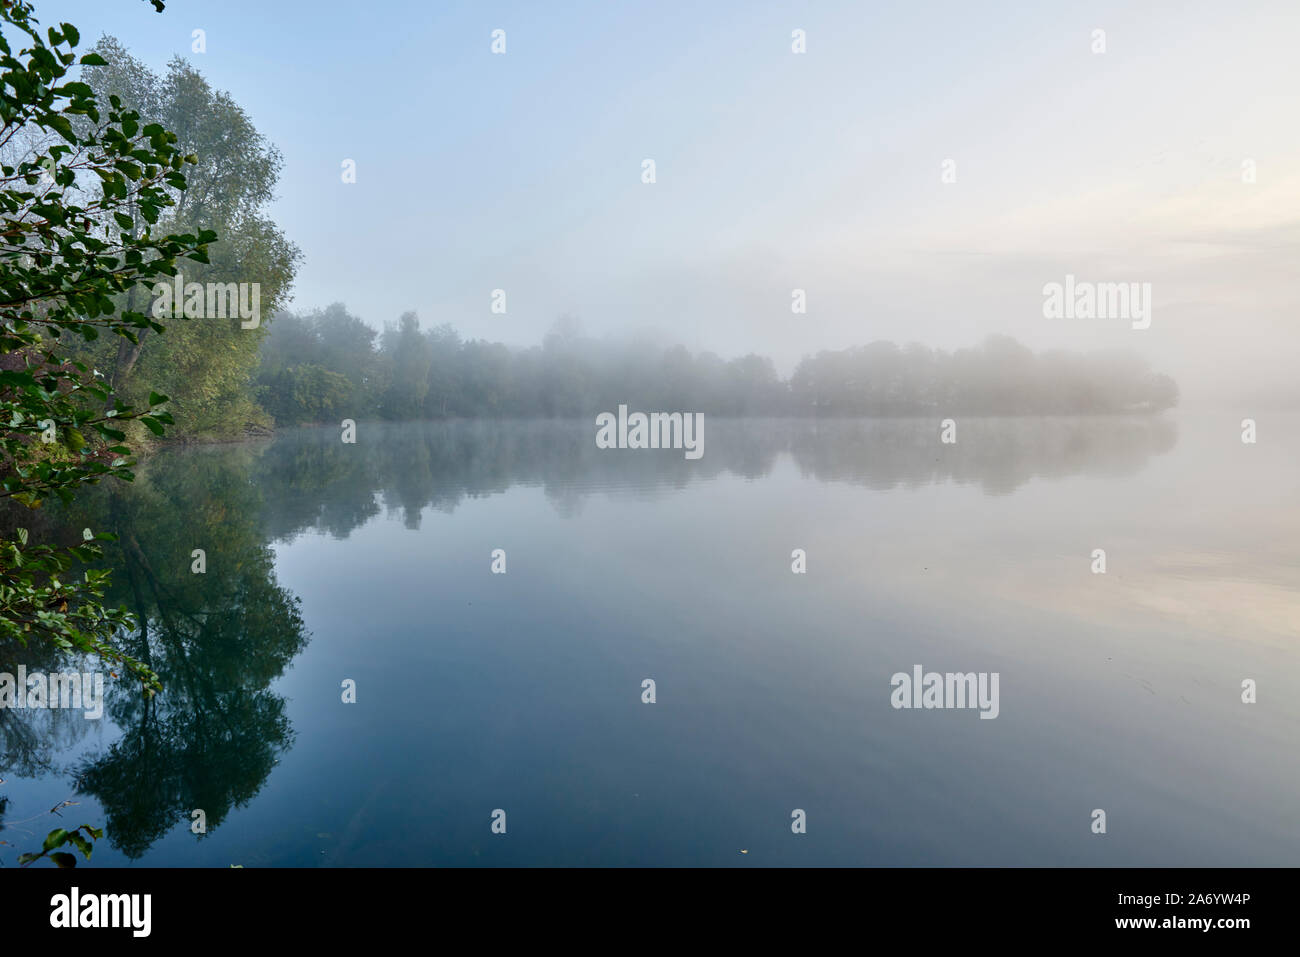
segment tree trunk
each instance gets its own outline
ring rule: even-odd
[[[128,381],[141,353],[144,339],[150,330],[146,328],[137,332],[137,342],[133,344],[125,338],[120,339],[116,358],[109,385],[111,391],[106,404],[106,409],[112,409],[117,390]],[[135,306],[136,290],[134,285],[128,292],[126,311],[133,311]]]

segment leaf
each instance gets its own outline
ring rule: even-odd
[[[69,833],[69,840],[83,855],[88,860],[91,858],[93,847],[90,841],[83,837],[75,831]]]
[[[59,828],[52,831],[48,834],[44,842],[43,848],[46,852],[65,843],[68,833],[66,829]]]
[[[67,117],[60,114],[54,114],[45,117],[44,123],[53,129],[70,142],[76,143],[76,137],[71,124]]]
[[[66,852],[57,852],[49,855],[50,859],[60,868],[68,869],[77,867],[77,861],[74,855]]]

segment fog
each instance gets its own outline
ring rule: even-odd
[[[882,9],[848,1],[791,6],[729,2],[685,6],[575,2],[561,12],[532,4],[382,4],[363,17],[310,18],[311,30],[286,44],[277,23],[315,6],[299,0],[269,6],[244,0],[202,8],[208,50],[191,55],[188,30],[144,10],[109,13],[100,2],[70,0],[62,5],[88,33],[115,28],[148,63],[182,53],[243,105],[286,160],[273,215],[305,253],[290,308],[308,312],[341,301],[376,330],[411,309],[428,329],[449,322],[466,338],[535,346],[559,315],[576,315],[593,336],[656,337],[729,358],[752,352],[771,357],[783,377],[806,355],[884,340],[953,351],[1004,334],[1035,350],[1130,350],[1178,382],[1185,407],[1214,401],[1242,414],[1297,402],[1290,359],[1299,349],[1295,264],[1300,238],[1300,129],[1288,122],[1300,84],[1294,44],[1300,14],[1290,1],[1160,7],[1101,2],[1080,10],[1023,2],[986,10],[950,1]],[[1070,274],[1087,281],[1151,283],[1155,309],[1148,329],[1109,319],[1046,320],[1043,287]],[[375,95],[371,60],[383,60],[385,94]],[[793,289],[806,290],[807,313],[791,313]],[[491,53],[492,30],[505,30],[506,53]],[[355,160],[356,183],[340,182],[340,164]],[[655,183],[642,182],[644,159],[656,161]],[[491,311],[496,289],[508,294],[505,313]],[[793,30],[804,30],[806,53],[793,52]],[[309,108],[285,89],[311,89]]]

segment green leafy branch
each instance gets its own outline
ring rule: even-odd
[[[74,854],[56,850],[70,844],[79,851],[86,860],[90,859],[93,848],[93,842],[103,837],[102,829],[83,824],[77,828],[70,830],[59,828],[49,832],[43,843],[41,852],[30,852],[20,855],[18,861],[19,865],[25,867],[43,858],[47,858],[60,868],[75,868],[78,862]]]

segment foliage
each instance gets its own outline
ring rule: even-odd
[[[76,858],[72,853],[56,851],[56,849],[70,844],[82,853],[86,860],[90,859],[93,847],[93,841],[102,838],[104,832],[100,829],[84,824],[72,830],[59,828],[49,832],[39,853],[35,852],[24,853],[18,859],[20,865],[25,866],[47,857],[60,868],[75,868],[77,864]]]
[[[185,59],[173,58],[162,75],[156,74],[112,37],[103,37],[93,50],[106,62],[85,71],[85,81],[101,99],[114,95],[149,119],[176,133],[181,149],[198,160],[187,172],[185,190],[172,189],[173,204],[161,217],[159,226],[182,233],[211,227],[223,237],[202,265],[187,264],[183,271],[184,283],[257,284],[260,312],[268,318],[291,285],[300,251],[262,211],[272,199],[283,161],[279,153],[255,127],[246,112],[227,93],[217,90]],[[131,402],[141,401],[149,387],[172,395],[169,411],[176,419],[171,437],[239,435],[248,425],[266,425],[266,415],[255,403],[253,381],[266,321],[248,329],[236,318],[207,318],[173,322],[165,337],[142,335],[139,343],[89,343],[78,357],[104,370],[113,392]],[[132,288],[122,295],[122,308],[144,308],[148,290]]]
[[[109,532],[92,536],[88,528],[84,534],[91,537],[80,545],[60,548],[46,545],[29,545],[27,528],[18,528],[15,541],[0,542],[0,608],[5,612],[0,619],[0,641],[7,640],[26,646],[32,635],[45,639],[63,651],[90,651],[106,661],[122,663],[133,670],[148,691],[161,690],[156,676],[148,667],[126,657],[108,639],[129,629],[134,622],[124,608],[108,609],[101,603],[110,579],[110,571],[88,567],[81,582],[63,580],[74,561],[87,565],[104,557],[101,548],[93,541],[117,541]]]
[[[1173,379],[1151,373],[1143,361],[1125,353],[1098,352],[1084,355],[1055,351],[1037,354],[1007,336],[992,336],[976,347],[949,353],[916,345],[903,349],[892,343],[881,342],[804,358],[790,380],[791,398],[796,412],[820,415],[895,415],[951,413],[994,415],[1156,412],[1176,405],[1178,392]]]
[[[424,401],[429,389],[429,377],[433,356],[431,345],[420,331],[417,316],[411,311],[401,316],[397,325],[386,327],[381,338],[382,352],[392,370],[390,382],[380,402],[380,411],[386,418],[399,419],[419,417],[423,411]]]
[[[352,383],[345,376],[313,363],[305,363],[286,368],[266,379],[261,394],[262,406],[279,422],[287,424],[330,420],[347,413],[347,400],[353,393]]]
[[[80,36],[70,23],[41,32],[28,2],[12,2],[0,8],[0,150],[34,133],[46,139],[15,161],[0,164],[0,416],[0,496],[35,509],[51,494],[67,502],[78,487],[112,477],[130,481],[133,476],[123,423],[139,422],[158,435],[174,420],[161,407],[168,397],[149,390],[134,407],[116,397],[96,369],[71,355],[70,338],[89,344],[103,338],[130,346],[163,327],[138,309],[118,310],[124,292],[176,273],[180,261],[207,263],[212,231],[173,233],[154,228],[187,184],[182,169],[195,161],[178,148],[176,136],[157,123],[146,123],[117,97],[99,98],[88,84],[68,77],[73,66],[93,67],[106,63],[98,54],[74,55]],[[0,629],[24,642],[38,637],[81,652],[108,653],[111,639],[129,620],[124,610],[108,611],[99,604],[105,580],[92,571],[82,583],[63,579],[73,564],[98,557],[97,546],[29,547],[25,533],[0,543]],[[145,665],[118,657],[151,689],[157,680]],[[15,51],[13,37],[27,45]]]
[[[357,408],[375,408],[388,385],[379,372],[379,357],[374,348],[376,332],[337,303],[326,309],[300,316],[286,312],[277,314],[272,323],[273,333],[263,343],[257,380],[259,400],[279,424],[290,425],[331,420]]]
[[[994,336],[974,348],[950,352],[884,342],[819,353],[802,360],[788,379],[780,377],[771,359],[751,354],[727,360],[711,353],[692,354],[681,346],[604,342],[585,337],[575,322],[563,317],[539,347],[522,350],[480,340],[464,340],[446,323],[422,332],[412,312],[377,337],[337,302],[322,314],[278,314],[265,345],[260,378],[272,415],[285,424],[377,416],[389,419],[587,416],[626,404],[635,409],[698,411],[720,416],[886,416],[956,414],[1062,414],[1160,411],[1177,404],[1178,390],[1172,379],[1152,373],[1142,361],[1123,353],[1034,353],[1008,337]],[[326,317],[355,331],[346,349],[326,350]],[[341,374],[354,384],[353,393],[341,398],[338,383],[321,375],[321,367]],[[292,383],[292,402],[283,397]],[[285,377],[295,366],[304,372]]]

